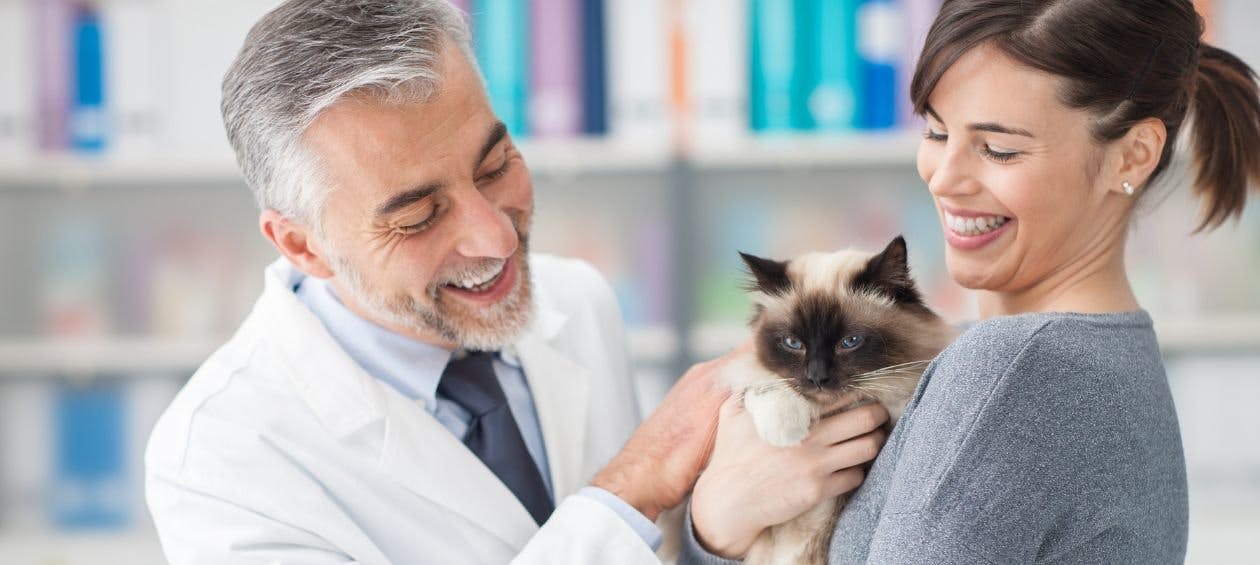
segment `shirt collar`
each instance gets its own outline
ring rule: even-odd
[[[365,319],[354,313],[342,303],[327,280],[313,277],[305,277],[295,285],[294,291],[298,298],[323,324],[328,332],[349,357],[373,377],[388,384],[412,400],[423,400],[426,407],[436,407],[436,391],[442,373],[451,358],[451,352],[440,347],[404,336]]]

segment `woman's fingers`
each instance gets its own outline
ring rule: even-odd
[[[822,471],[827,472],[836,472],[862,465],[875,459],[878,455],[887,438],[886,433],[880,428],[863,435],[825,448],[819,462],[823,466]]]
[[[825,482],[826,498],[832,498],[856,489],[863,481],[865,477],[865,472],[863,468],[859,467],[852,467],[833,473]]]
[[[832,415],[819,421],[814,427],[803,443],[819,446],[833,445],[868,433],[880,428],[888,419],[889,415],[884,407],[878,403],[870,403]]]

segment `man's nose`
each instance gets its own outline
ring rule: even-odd
[[[456,251],[462,256],[472,258],[485,257],[505,259],[514,254],[519,244],[518,234],[508,215],[481,192],[474,189],[463,193],[457,204],[460,231]]]

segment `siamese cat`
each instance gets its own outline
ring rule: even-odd
[[[740,253],[753,278],[748,287],[755,305],[751,323],[755,347],[745,356],[732,360],[721,376],[751,416],[761,437],[775,446],[799,445],[819,418],[868,402],[881,402],[892,417],[886,426],[891,431],[928,363],[957,336],[954,329],[926,307],[909,274],[905,241],[899,235],[878,255],[854,250],[806,254],[783,263]],[[847,498],[843,496],[823,503],[788,522],[767,529],[757,538],[744,561],[749,564],[825,563],[832,530]]]

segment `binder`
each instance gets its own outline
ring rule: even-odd
[[[691,139],[699,145],[711,147],[716,145],[729,144],[747,136],[749,130],[748,111],[749,58],[748,29],[748,10],[731,8],[730,0],[689,0],[686,5],[685,17],[687,42],[688,100],[690,104]]]
[[[751,129],[756,132],[786,131],[803,127],[801,112],[793,107],[799,103],[799,96],[794,96],[794,84],[798,84],[797,71],[801,64],[797,57],[797,35],[800,41],[809,42],[808,33],[798,33],[795,20],[796,6],[804,3],[799,0],[750,0],[750,119]]]
[[[673,133],[669,102],[670,74],[668,48],[666,0],[608,0],[607,5],[609,65],[610,136],[616,139],[637,145],[667,143],[672,139]]]
[[[898,107],[898,124],[907,129],[918,129],[922,127],[922,119],[914,115],[910,100],[910,84],[928,32],[940,8],[940,0],[902,0],[906,38],[898,71],[897,103]]]
[[[53,523],[63,529],[102,528],[121,528],[129,523],[131,494],[128,489],[126,402],[125,388],[120,380],[98,377],[87,383],[61,381],[55,394],[53,421],[55,457],[53,485],[50,498]]]
[[[897,125],[897,102],[901,96],[897,84],[899,59],[904,51],[904,16],[899,5],[892,0],[861,0],[857,10],[858,33],[857,51],[860,62],[858,127],[867,130],[889,129]]]
[[[583,0],[533,0],[531,15],[532,29],[530,111],[531,133],[539,137],[572,137],[581,132],[583,112],[581,99],[584,82],[583,73],[585,67],[581,52]]]
[[[69,0],[40,0],[36,16],[36,47],[37,139],[39,148],[47,152],[58,152],[69,148],[69,117],[72,62],[70,49],[73,8]]]
[[[0,2],[0,78],[0,136],[0,160],[19,160],[34,154],[37,144],[34,138],[35,90],[30,85],[38,79],[34,66],[35,58],[34,48],[36,42],[31,29],[36,17],[30,10],[32,3],[15,1]]]
[[[802,22],[811,25],[812,37],[815,42],[806,52],[805,63],[815,70],[816,78],[808,93],[807,103],[812,124],[819,130],[832,132],[852,130],[857,125],[862,93],[861,88],[862,71],[857,50],[858,33],[857,13],[859,0],[816,0]]]
[[[604,135],[608,129],[607,91],[608,87],[607,69],[605,5],[604,0],[581,0],[581,36],[582,92],[581,97],[582,133],[589,135]]]
[[[88,153],[98,153],[105,149],[107,130],[104,84],[105,69],[101,19],[96,10],[85,5],[78,5],[74,11],[72,30],[74,73],[72,104],[69,120],[71,148],[77,152]]]
[[[104,78],[109,130],[109,154],[128,160],[150,159],[159,146],[159,105],[157,95],[159,75],[157,54],[161,47],[156,34],[158,22],[152,5],[144,2],[119,1],[102,4],[101,16],[105,32],[103,39],[106,72]]]
[[[529,100],[530,55],[529,20],[526,0],[473,0],[473,26],[474,50],[485,79],[491,106],[513,136],[523,137],[531,133],[528,116]]]

